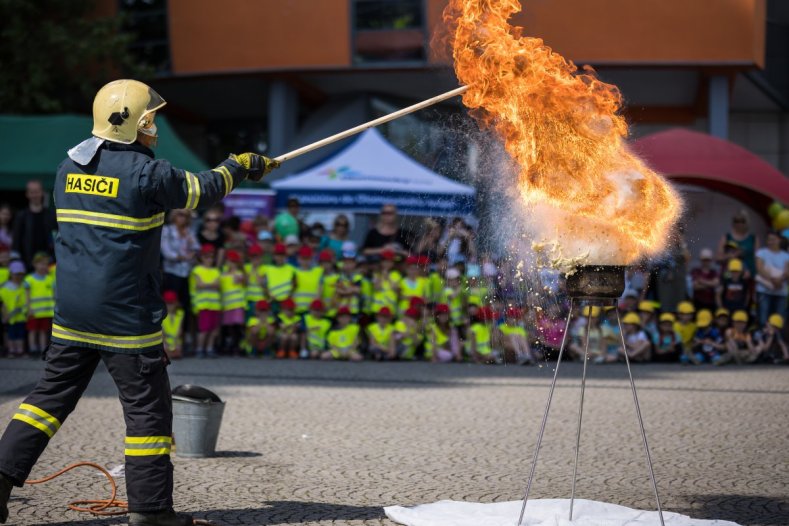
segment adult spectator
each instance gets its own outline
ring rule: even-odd
[[[475,235],[472,229],[468,227],[461,218],[455,218],[447,229],[445,233],[442,245],[450,266],[459,261],[476,261],[476,252]]]
[[[26,197],[28,201],[28,206],[19,212],[14,223],[13,234],[13,250],[18,253],[29,271],[33,269],[32,262],[33,256],[39,252],[45,252],[53,256],[53,232],[58,228],[53,211],[44,205],[44,189],[42,183],[37,180],[30,180],[26,186]]]
[[[200,246],[208,244],[215,248],[217,256],[217,261],[223,261],[225,237],[220,227],[223,215],[220,209],[216,207],[211,207],[205,213],[202,219],[202,225],[197,234],[197,239]]]
[[[787,308],[787,282],[789,278],[789,253],[781,249],[781,237],[777,231],[771,231],[767,234],[766,246],[756,252],[757,273],[755,278],[759,320],[760,325],[765,325],[771,314],[779,314],[785,317]]]
[[[700,253],[700,266],[692,269],[691,274],[693,294],[693,301],[697,310],[706,309],[714,311],[716,307],[716,291],[720,283],[718,271],[713,267],[713,254],[712,250],[708,248],[703,248]]]
[[[320,250],[329,249],[333,251],[337,260],[342,259],[342,246],[344,242],[349,240],[350,226],[349,218],[344,214],[338,214],[335,218],[330,232],[321,239],[320,246]]]
[[[442,233],[442,226],[438,221],[431,219],[427,219],[424,224],[423,229],[423,233],[414,245],[414,253],[421,256],[426,256],[432,262],[438,261],[442,253],[440,245],[440,240]]]
[[[756,271],[755,256],[756,251],[760,248],[758,238],[751,232],[748,215],[745,210],[741,210],[732,217],[732,225],[731,230],[723,235],[719,241],[716,258],[724,267],[730,259],[736,258],[742,260],[747,270],[746,274],[754,276]]]
[[[287,208],[279,213],[274,220],[274,232],[277,241],[282,242],[290,235],[294,235],[300,238],[302,229],[299,217],[300,205],[298,199],[290,197],[287,201]]]
[[[0,245],[11,246],[13,242],[12,223],[13,216],[11,208],[7,203],[0,204]]]
[[[375,226],[369,230],[362,246],[364,256],[372,256],[379,255],[387,248],[401,254],[407,253],[411,246],[399,225],[396,206],[392,204],[386,204],[382,206],[377,222]]]
[[[188,278],[200,245],[190,227],[191,223],[191,214],[189,210],[183,209],[176,209],[171,211],[169,224],[165,225],[162,231],[161,244],[161,253],[163,261],[163,290],[171,290],[176,292],[181,306],[185,312],[190,312],[190,297],[188,283]]]

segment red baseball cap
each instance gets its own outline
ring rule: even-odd
[[[250,246],[248,250],[248,254],[251,258],[252,257],[258,256],[263,254],[263,250],[261,246],[259,244],[255,243]]]
[[[307,246],[303,246],[299,249],[298,253],[298,257],[301,258],[312,258],[313,256],[313,251],[311,247]]]
[[[312,301],[310,305],[310,310],[318,310],[323,311],[325,308],[324,303],[319,299],[315,299],[317,300]]]
[[[405,312],[405,315],[413,318],[417,318],[420,317],[420,312],[417,308],[413,307],[409,307]]]
[[[319,254],[318,258],[319,262],[330,262],[334,260],[334,253],[332,250],[328,249],[323,249]]]
[[[476,314],[476,318],[480,321],[494,321],[497,317],[496,313],[491,308],[487,306],[482,306]]]
[[[417,259],[417,264],[420,266],[428,266],[430,263],[430,259],[428,256],[420,255]]]
[[[255,305],[256,309],[260,311],[266,311],[270,310],[270,304],[268,301],[264,300],[259,300]]]
[[[506,311],[506,317],[516,318],[520,317],[522,314],[522,310],[516,307],[509,307]]]
[[[421,297],[415,296],[410,299],[409,303],[410,307],[420,307],[425,305],[425,302]]]
[[[176,303],[178,300],[178,296],[176,292],[172,290],[168,290],[163,292],[163,299],[165,303],[169,304]]]
[[[201,246],[200,253],[202,255],[214,254],[216,252],[216,248],[214,245],[206,243]]]
[[[229,261],[238,263],[242,261],[242,259],[241,255],[238,251],[234,250],[228,250],[226,253],[226,259]]]
[[[351,315],[350,307],[346,306],[341,306],[337,311],[337,316],[346,315]]]
[[[446,314],[450,312],[450,307],[446,304],[437,304],[435,308],[435,314]]]
[[[389,307],[384,306],[378,310],[377,315],[389,317],[393,316],[392,315],[392,313]]]
[[[406,259],[405,262],[407,265],[417,265],[419,260],[418,259],[416,256],[409,255]]]
[[[273,253],[276,255],[286,255],[287,253],[287,248],[285,244],[283,243],[276,243],[274,247]]]
[[[384,249],[381,253],[380,255],[382,260],[394,260],[396,256],[395,252],[393,250],[389,249]]]
[[[288,298],[283,301],[282,301],[280,305],[282,309],[291,310],[295,309],[295,303],[293,299],[289,298]]]

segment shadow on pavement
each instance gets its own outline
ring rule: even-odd
[[[683,509],[671,509],[675,511],[699,519],[712,519],[732,521],[745,526],[784,526],[789,523],[789,498],[752,495],[732,494],[717,494],[713,495],[690,495],[685,498],[694,504]]]
[[[245,458],[258,457],[262,456],[262,453],[250,451],[216,451],[214,455],[215,457],[232,458]]]

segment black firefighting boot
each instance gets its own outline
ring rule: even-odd
[[[9,514],[7,505],[13,486],[13,484],[7,477],[0,473],[0,523],[5,523]]]
[[[133,512],[129,514],[128,526],[191,526],[195,523],[191,515],[185,514],[177,513],[172,510],[152,512]]]

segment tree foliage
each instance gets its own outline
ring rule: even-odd
[[[97,15],[96,0],[0,0],[0,113],[37,113],[86,112],[90,110],[92,99],[99,87],[111,80],[127,76],[143,80],[152,75],[152,68],[140,63],[129,53],[128,47],[135,37],[122,31],[123,17],[102,17]]]

